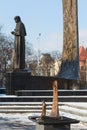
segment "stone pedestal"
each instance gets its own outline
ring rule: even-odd
[[[5,79],[6,93],[8,95],[15,95],[15,91],[18,90],[24,90],[22,89],[26,88],[27,84],[27,82],[31,74],[25,71],[18,71],[14,72],[9,72],[5,74]]]
[[[70,130],[70,125],[56,125],[58,124],[54,125],[45,125],[37,124],[36,126],[36,130]]]

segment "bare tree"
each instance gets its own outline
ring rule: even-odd
[[[40,62],[40,67],[41,75],[46,76],[50,76],[50,70],[53,66],[54,60],[49,53],[47,53],[43,54],[43,55]]]
[[[55,61],[59,60],[61,58],[62,54],[59,50],[54,50],[56,51],[53,51],[50,53],[52,57]]]
[[[1,33],[1,30],[0,30],[0,70],[2,70],[2,71],[6,71],[7,68],[11,65],[11,56],[12,56],[13,40],[11,39],[11,37],[8,37]],[[0,28],[1,29],[1,28]]]

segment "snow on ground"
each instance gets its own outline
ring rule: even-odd
[[[32,114],[26,114],[28,113],[22,114],[18,113],[12,114],[8,114],[2,113],[4,114],[0,113],[0,130],[35,130],[36,123],[33,122],[28,119],[28,116],[32,116],[30,115],[34,116],[39,114],[34,114],[36,113]],[[76,124],[71,124],[71,130],[87,130],[87,124],[81,122]],[[64,116],[66,115],[64,114],[63,114]]]
[[[2,115],[0,112],[0,130],[35,130],[35,123],[29,120],[28,118],[28,114],[18,114],[20,113],[12,114],[7,114],[3,113]]]
[[[77,102],[73,103],[65,103],[63,104],[65,105],[58,107],[62,109],[58,109],[61,110],[59,112],[61,116],[63,116],[74,119],[81,121],[80,122],[76,124],[71,124],[71,130],[87,130],[87,103],[82,103],[78,102],[80,103]],[[64,110],[66,111],[63,111]]]
[[[79,123],[76,123],[76,124],[71,124],[71,130],[87,130],[87,123],[80,121]],[[83,120],[84,121],[85,119],[83,119],[84,118],[76,115],[70,114],[68,113],[68,114],[64,112],[60,112],[60,114],[61,116],[64,116],[72,119],[76,119],[76,120]],[[87,119],[87,118],[86,119]]]

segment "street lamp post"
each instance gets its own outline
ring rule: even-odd
[[[40,76],[40,50],[39,48],[40,44],[39,46],[40,42],[40,39],[41,33],[38,34],[39,37],[37,38],[38,40],[38,76]]]

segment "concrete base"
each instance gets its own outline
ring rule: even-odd
[[[29,119],[35,122],[36,122],[36,130],[70,130],[70,125],[74,123],[79,123],[79,121],[77,121],[77,120],[65,117],[54,117],[46,116],[43,116],[39,117],[29,117]]]
[[[58,124],[54,125],[45,125],[37,124],[36,126],[36,130],[70,130],[70,125],[58,125],[60,124],[56,125]]]

